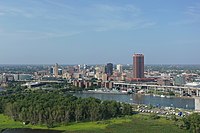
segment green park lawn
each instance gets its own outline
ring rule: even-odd
[[[4,114],[0,114],[0,129],[13,128],[23,128],[23,124],[20,122],[16,122],[8,117],[3,115]]]
[[[66,125],[62,125],[58,127],[56,127],[50,130],[60,130],[72,133],[141,133],[189,133],[187,132],[189,131],[180,129],[176,126],[175,126],[173,121],[162,118],[155,120],[150,119],[149,116],[142,115],[140,114],[136,114],[138,115],[128,116],[130,117],[117,118],[103,121],[93,122],[69,123],[71,124]],[[8,117],[1,114],[0,113],[0,131],[2,130],[1,129],[12,128],[22,128],[43,129],[48,129],[47,127],[43,126],[24,125],[20,122],[13,121],[13,120]]]

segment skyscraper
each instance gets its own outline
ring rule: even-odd
[[[50,69],[50,73],[52,76],[54,72],[54,68],[52,66]]]
[[[144,55],[142,54],[134,54],[133,59],[133,78],[144,78]]]
[[[105,71],[108,76],[114,75],[113,74],[113,64],[112,63],[108,63],[105,68]]]
[[[57,77],[58,77],[58,64],[56,63],[54,67],[54,76]]]
[[[62,69],[58,69],[58,75],[62,75],[63,74],[63,70]]]
[[[118,64],[117,67],[118,72],[121,73],[122,73],[123,69],[122,70],[122,65],[120,64]]]

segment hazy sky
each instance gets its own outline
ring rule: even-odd
[[[145,56],[145,64],[200,64],[200,0],[0,0],[0,64],[51,64],[55,63],[64,64],[104,64],[108,62],[127,64],[132,63],[132,56],[134,53],[143,53]]]

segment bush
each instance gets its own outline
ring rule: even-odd
[[[172,115],[171,117],[171,121],[172,120],[176,122],[178,120],[175,115]]]
[[[152,114],[150,114],[150,119],[154,119],[152,120],[158,119],[161,117],[154,113]]]
[[[171,96],[175,96],[175,93],[172,91],[170,91],[169,94]]]
[[[183,120],[178,120],[177,119],[176,124],[180,129],[187,129],[185,124]]]

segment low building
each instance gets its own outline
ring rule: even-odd
[[[193,82],[185,84],[186,87],[196,88],[200,88],[200,82]]]
[[[174,79],[174,85],[177,86],[181,86],[186,84],[185,78],[182,76],[176,76]]]
[[[167,79],[163,78],[165,79],[161,78],[159,79],[157,79],[157,84],[159,85],[166,86],[170,86],[171,84],[171,83],[170,79]]]
[[[20,85],[22,86],[26,86],[27,88],[31,88],[40,87],[44,85],[45,85],[45,83],[37,82],[30,82],[28,83]]]

